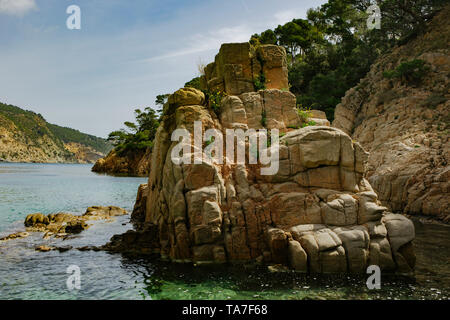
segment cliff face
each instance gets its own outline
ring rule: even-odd
[[[405,213],[429,215],[450,222],[450,143],[449,139],[450,121],[449,83],[450,61],[449,49],[450,37],[450,26],[448,22],[450,5],[430,23],[425,34],[383,56],[373,65],[370,71],[358,86],[348,91],[341,104],[337,106],[333,125],[349,134],[370,152],[368,172],[369,180],[380,198],[381,202],[392,210]],[[424,60],[425,64],[425,72],[422,79],[413,83],[399,79],[388,79],[382,74],[414,59]]]
[[[135,176],[140,176],[145,177],[149,175],[150,164],[151,154],[151,149],[145,150],[139,150],[132,152],[128,152],[128,154],[124,156],[119,156],[113,149],[106,157],[98,159],[95,163],[92,169],[93,172],[111,174]]]
[[[162,123],[157,132],[152,153],[148,185],[140,187],[132,219],[140,226],[138,230],[115,236],[104,248],[112,251],[146,253],[156,253],[175,262],[217,263],[255,261],[270,264],[281,264],[302,272],[365,272],[367,265],[376,264],[383,270],[409,272],[415,266],[411,242],[415,236],[412,222],[400,215],[390,214],[380,204],[368,181],[364,178],[368,154],[343,131],[325,126],[312,126],[301,128],[304,123],[296,108],[295,96],[282,87],[288,80],[284,67],[286,60],[284,49],[271,45],[259,47],[259,62],[272,71],[264,74],[271,88],[256,92],[250,78],[256,73],[247,73],[255,52],[246,44],[223,44],[214,64],[209,66],[203,81],[212,97],[216,84],[226,92],[218,107],[200,91],[190,88],[180,89],[169,97]],[[245,163],[222,162],[223,164],[208,160],[206,149],[200,150],[202,160],[198,164],[174,163],[172,153],[179,142],[170,140],[175,129],[185,129],[192,135],[195,121],[200,121],[203,130],[216,129],[219,134],[225,134],[227,129],[280,129],[280,144],[273,141],[269,147],[262,145],[261,153],[268,149],[271,155],[278,151],[279,159],[272,159],[280,168],[274,174],[262,175],[262,163],[249,164],[248,154]],[[187,157],[200,159],[195,143],[185,142],[190,152]],[[223,145],[223,156],[230,159],[237,154],[227,154]],[[243,143],[250,152],[249,140]],[[204,142],[201,148],[208,148],[209,144]]]
[[[17,162],[62,163],[66,162],[73,163],[91,163],[103,156],[103,152],[95,150],[91,145],[99,146],[99,149],[108,150],[108,143],[103,139],[81,133],[75,130],[61,127],[47,123],[44,118],[40,115],[30,111],[23,110],[17,107],[0,103],[0,161]],[[84,140],[89,141],[86,145],[78,142]]]

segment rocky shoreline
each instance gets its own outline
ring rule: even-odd
[[[151,157],[151,150],[149,147],[147,150],[130,152],[127,155],[119,156],[114,149],[106,156],[97,160],[92,168],[92,171],[98,173],[103,173],[113,175],[122,175],[131,176],[148,177],[150,168],[149,167],[149,160]]]

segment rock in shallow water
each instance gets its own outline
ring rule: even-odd
[[[0,242],[5,241],[16,239],[28,237],[31,234],[27,232],[17,232],[4,237],[0,238]]]
[[[109,220],[116,216],[128,214],[126,210],[118,207],[111,206],[105,207],[96,206],[92,207],[89,207],[84,214],[80,216],[67,213],[60,213],[45,215],[41,213],[30,214],[26,218],[24,223],[27,228],[27,231],[44,232],[44,238],[48,238],[52,236],[58,237],[62,237],[68,234],[74,234],[79,233],[89,228],[90,225],[86,223],[86,221],[93,220]]]

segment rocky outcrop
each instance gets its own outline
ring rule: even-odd
[[[40,232],[44,233],[44,238],[57,237],[64,237],[70,234],[74,234],[79,233],[89,228],[87,221],[94,220],[106,220],[113,219],[113,217],[127,214],[127,211],[121,208],[112,206],[106,207],[98,206],[94,206],[88,208],[84,214],[80,216],[67,213],[59,213],[46,215],[39,213],[29,214],[26,218],[24,223],[27,231],[30,232]],[[17,234],[12,234],[22,237],[29,235],[26,233],[21,233]]]
[[[97,160],[92,169],[93,172],[111,174],[134,176],[148,176],[149,174],[150,167],[151,149],[149,149],[130,152],[123,156],[118,155],[114,149],[105,157]]]
[[[93,172],[110,174],[113,175],[144,176],[149,176],[149,161],[151,157],[151,150],[150,148],[146,150],[129,151],[125,156],[119,156],[114,149],[105,157],[97,160],[92,168]]]
[[[425,34],[381,57],[372,67],[366,77],[362,79],[357,87],[349,90],[336,109],[333,125],[351,135],[353,139],[361,143],[364,148],[370,152],[368,164],[368,179],[379,196],[380,201],[392,211],[415,215],[425,215],[450,222],[450,141],[449,136],[450,124],[449,111],[450,107],[449,94],[450,53],[448,45],[450,38],[450,28],[448,21],[450,5],[434,18]],[[425,61],[425,73],[421,81],[413,83],[399,79],[389,79],[383,76],[383,72],[395,69],[400,63],[418,59]]]
[[[285,50],[283,47],[271,45],[265,45],[254,48],[248,43],[232,43],[222,45],[213,63],[207,65],[204,71],[205,73],[201,80],[204,88],[213,91],[218,91],[225,92],[230,95],[239,95],[243,93],[255,91],[255,82],[258,81],[268,89],[275,89],[288,90],[289,86],[287,77],[288,73]]]
[[[387,271],[410,272],[414,266],[414,257],[410,246],[415,233],[411,221],[401,216],[388,213],[386,208],[380,205],[378,198],[365,177],[368,154],[343,131],[327,126],[309,126],[302,128],[302,120],[296,108],[294,95],[280,87],[287,79],[284,71],[285,57],[284,50],[273,46],[263,47],[269,52],[282,52],[281,61],[266,80],[275,87],[255,92],[249,84],[254,61],[248,44],[227,44],[222,47],[213,67],[209,65],[207,72],[216,75],[207,82],[221,83],[229,94],[221,100],[219,116],[210,106],[203,104],[203,93],[194,89],[180,89],[170,99],[154,142],[148,186],[141,186],[133,215],[141,223],[139,228],[114,237],[103,249],[118,252],[158,254],[162,258],[177,262],[214,263],[238,263],[251,261],[273,265],[280,264],[302,272],[365,272],[368,265],[375,264]],[[271,155],[278,152],[280,160],[275,160],[278,170],[266,176],[262,169],[270,164],[249,164],[249,151],[244,164],[231,161],[215,162],[205,156],[208,144],[203,143],[202,149],[187,143],[190,151],[188,158],[202,159],[198,163],[190,164],[173,162],[172,153],[178,142],[170,139],[175,129],[185,129],[192,134],[195,120],[202,124],[203,130],[214,129],[223,134],[228,129],[277,129],[281,132],[279,144],[272,138],[270,146],[264,146],[257,152],[260,157],[266,150]],[[238,77],[225,76],[229,70],[239,70]],[[224,161],[235,156],[224,151]],[[250,147],[248,139],[244,146]],[[313,117],[321,118],[319,113]]]

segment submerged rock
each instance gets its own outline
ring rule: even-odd
[[[265,75],[271,88],[254,92],[252,80],[255,75],[254,67],[260,68],[248,44],[223,45],[215,63],[205,69],[208,90],[219,87],[229,94],[221,101],[219,115],[197,98],[198,105],[175,105],[165,117],[155,137],[148,185],[140,187],[133,216],[138,228],[113,237],[103,250],[141,254],[155,254],[175,262],[212,263],[233,263],[262,262],[268,265],[280,265],[279,271],[288,267],[301,272],[319,272],[323,273],[364,272],[369,264],[378,264],[382,270],[408,272],[414,265],[411,243],[415,233],[405,218],[388,213],[365,177],[368,153],[341,130],[327,126],[310,126],[298,129],[303,123],[297,111],[294,96],[282,87],[287,81],[284,50],[266,47],[259,50],[268,50],[265,59],[274,63],[264,64],[263,70],[272,66],[271,71]],[[261,164],[237,164],[226,162],[220,164],[204,160],[197,164],[175,164],[171,158],[171,152],[178,143],[170,140],[173,129],[182,128],[192,132],[194,121],[201,121],[204,130],[213,129],[223,133],[228,129],[279,129],[282,134],[279,145],[269,146],[271,152],[279,152],[278,171],[272,175],[262,175]],[[175,97],[168,101],[184,101]]]
[[[0,238],[0,242],[5,241],[16,239],[28,237],[31,234],[27,232],[17,232],[12,234],[11,234],[7,236]]]
[[[49,246],[44,245],[40,245],[36,247],[35,250],[37,251],[44,252],[48,252],[54,250],[54,248]]]

